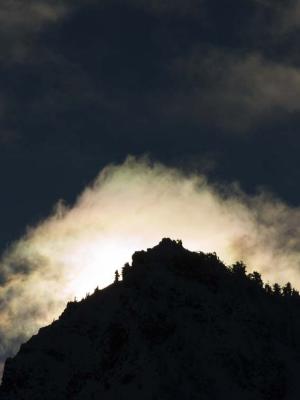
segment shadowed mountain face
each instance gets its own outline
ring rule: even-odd
[[[298,293],[287,284],[284,288],[264,286],[258,273],[246,274],[244,265],[240,262],[227,269],[215,254],[193,253],[183,248],[180,242],[163,239],[157,247],[133,254],[132,266],[127,264],[122,270],[123,280],[117,282],[103,290],[97,290],[82,301],[69,303],[60,318],[49,326],[42,329],[26,343],[22,345],[18,355],[6,362],[0,396],[1,400],[45,400],[142,399],[147,400],[190,399],[254,399],[297,399],[300,394],[300,383],[298,377],[300,366],[300,301]]]

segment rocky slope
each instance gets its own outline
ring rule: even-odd
[[[138,252],[133,255],[132,266],[127,265],[124,269],[124,280],[100,290],[80,302],[69,303],[60,318],[48,327],[43,328],[26,343],[22,345],[18,354],[6,362],[0,394],[0,400],[46,400],[141,399],[145,400],[208,399],[254,400],[267,399],[299,399],[300,387],[298,376],[300,369],[300,302],[298,293],[287,285],[284,289],[264,287],[259,274],[246,274],[244,264],[238,263],[230,268],[225,267],[215,254],[192,253],[183,248],[180,242],[164,239],[159,245],[145,252]]]

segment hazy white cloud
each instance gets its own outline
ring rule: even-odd
[[[70,8],[70,1],[46,0],[27,0],[26,2],[21,0],[2,0],[0,4],[0,29],[1,39],[0,43],[1,57],[2,61],[7,61],[7,62],[24,60],[28,55],[34,46],[34,35],[40,32],[42,28],[50,24],[58,21],[65,16]]]
[[[282,282],[291,281],[295,287],[300,288],[300,246],[299,209],[293,209],[265,194],[249,197],[240,192],[237,187],[219,188],[208,184],[205,177],[196,175],[187,176],[174,169],[169,169],[161,165],[150,165],[145,161],[139,161],[130,158],[121,166],[109,166],[103,170],[93,184],[86,188],[73,206],[67,207],[60,201],[51,216],[28,230],[27,234],[8,249],[1,259],[0,314],[0,356],[2,360],[9,354],[17,350],[18,345],[42,326],[50,322],[60,314],[68,300],[82,297],[98,285],[102,287],[112,282],[115,270],[129,260],[134,251],[151,247],[159,242],[162,237],[181,238],[188,249],[209,252],[215,251],[227,264],[242,258],[248,265],[250,270],[255,269],[262,272],[265,280]]]
[[[298,30],[300,26],[300,0],[251,0],[252,2],[257,4],[258,8],[257,9],[258,15],[266,11],[267,19],[263,20],[265,21],[265,26],[258,26],[259,30],[265,33],[273,35],[278,41],[278,36],[284,36],[294,32]]]
[[[205,54],[199,50],[194,52],[189,58],[175,60],[172,68],[174,74],[182,77],[183,84],[169,102],[169,111],[179,114],[185,114],[191,118],[209,122],[215,125],[224,127],[229,130],[242,132],[247,131],[258,124],[273,119],[281,114],[300,112],[300,68],[268,60],[258,53],[241,55],[230,54],[217,50]]]
[[[65,5],[61,2],[55,1],[56,2],[44,0],[39,1],[35,0],[30,0],[26,2],[19,0],[2,0],[0,7],[0,15],[1,29],[4,30],[12,29],[29,30],[38,30],[44,22],[45,23],[52,22],[58,20],[65,13],[66,9]]]
[[[285,35],[297,31],[300,27],[300,0],[290,0],[289,2],[284,2],[279,6],[275,7],[275,14],[277,18],[275,18],[273,26],[273,32],[278,35],[278,34]],[[269,6],[272,7],[272,5]]]
[[[103,0],[100,6],[98,1],[92,0],[28,0],[1,0],[0,5],[0,61],[9,63],[14,62],[18,62],[31,61],[37,53],[47,52],[47,49],[42,49],[37,45],[36,40],[41,32],[51,24],[57,23],[61,21],[68,15],[77,8],[96,5],[101,7],[105,10],[105,5],[114,6],[117,14],[120,11],[119,6],[124,5],[124,1],[114,0]],[[185,16],[198,16],[201,9],[202,0],[187,0],[183,3],[179,0],[168,1],[162,0],[152,0],[147,2],[143,2],[136,0],[126,0],[125,4],[129,6],[144,9],[148,13],[160,16],[170,15]]]

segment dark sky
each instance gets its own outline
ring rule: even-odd
[[[108,162],[122,162],[128,154],[139,155],[147,154],[153,159],[167,164],[205,172],[212,181],[225,182],[238,181],[246,192],[253,193],[260,187],[264,187],[289,204],[300,205],[299,177],[300,125],[300,57],[299,52],[300,0],[230,0],[226,1],[206,0],[150,0],[146,2],[139,0],[64,0],[2,0],[0,6],[0,175],[1,182],[0,211],[0,245],[2,249],[21,235],[28,224],[34,223],[48,214],[54,203],[61,199],[71,202]]]

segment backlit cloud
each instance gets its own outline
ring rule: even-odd
[[[112,282],[115,270],[129,260],[134,251],[151,247],[159,242],[162,237],[181,238],[185,247],[196,251],[215,252],[228,264],[242,258],[248,265],[249,271],[255,269],[263,273],[263,278],[267,281],[291,282],[300,289],[300,229],[298,225],[300,210],[291,208],[266,194],[249,197],[240,192],[236,185],[226,188],[219,188],[209,184],[204,176],[194,175],[187,176],[177,170],[129,158],[123,165],[109,166],[102,171],[94,182],[84,190],[73,206],[67,207],[60,201],[51,216],[28,230],[27,234],[8,249],[1,259],[0,316],[1,360],[17,350],[19,344],[35,332],[40,327],[50,322],[60,314],[68,300],[82,297],[97,286],[102,287]]]

